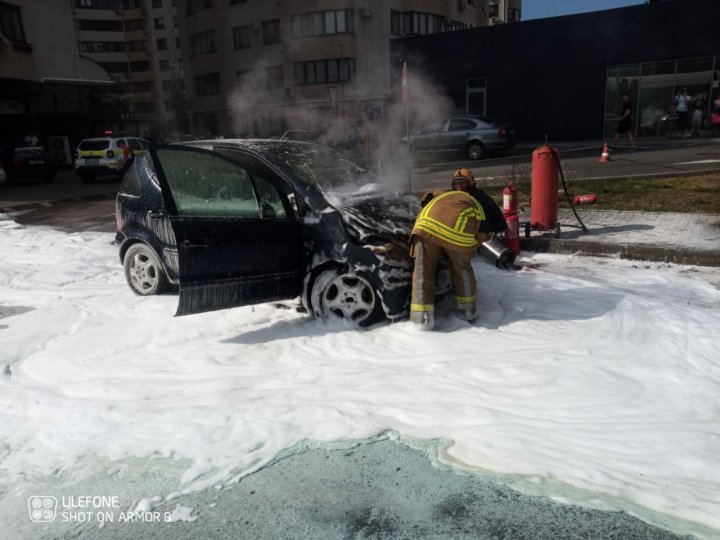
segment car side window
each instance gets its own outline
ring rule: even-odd
[[[178,149],[159,149],[158,156],[164,171],[179,215],[218,217],[236,217],[256,219],[260,217],[259,206],[253,190],[250,174],[242,166],[212,154]]]
[[[470,130],[475,129],[476,125],[474,121],[463,119],[452,119],[449,124],[448,131],[457,131]]]

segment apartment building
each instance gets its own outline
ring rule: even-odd
[[[489,0],[321,0],[186,0],[178,4],[186,83],[191,101],[192,129],[197,136],[265,136],[283,133],[287,129],[321,129],[330,117],[379,115],[390,99],[391,71],[402,66],[390,66],[389,43],[392,38],[437,33],[488,25],[490,20]]]
[[[184,86],[182,59],[179,44],[175,0],[71,0],[79,50],[82,55],[94,61],[106,71],[117,84],[114,90],[118,96],[117,117],[113,126],[118,131],[147,137],[153,135],[164,138],[168,131],[178,131],[185,111],[178,111],[182,106],[172,101],[173,94]]]
[[[489,8],[490,24],[500,24],[510,22],[517,22],[521,20],[521,0],[489,0]]]
[[[72,12],[67,2],[47,2],[40,0],[1,0],[0,7],[0,148],[6,150],[20,143],[27,132],[32,129],[46,145],[52,145],[59,161],[67,163],[70,157],[70,141],[79,136],[87,121],[85,93],[89,89],[111,84],[106,72],[79,54]]]

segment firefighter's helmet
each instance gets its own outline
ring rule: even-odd
[[[453,187],[462,182],[468,181],[468,187],[471,187],[475,185],[475,179],[473,173],[468,169],[463,167],[458,169],[453,173],[452,178],[452,183]]]

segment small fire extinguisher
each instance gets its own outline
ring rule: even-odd
[[[507,224],[507,228],[505,234],[505,245],[517,255],[520,251],[519,219],[518,212],[517,191],[511,179],[503,190],[503,215]]]

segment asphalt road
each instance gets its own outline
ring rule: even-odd
[[[111,232],[115,230],[114,199],[120,181],[109,177],[93,184],[83,184],[72,169],[58,171],[54,184],[45,184],[39,181],[28,181],[18,184],[0,186],[0,213],[17,212],[15,219],[21,224],[46,225],[69,231],[95,230]],[[553,144],[558,148],[565,177],[569,180],[647,176],[681,176],[698,172],[720,171],[720,139],[671,139],[640,139],[637,149],[628,152],[628,147],[618,146],[611,154],[611,162],[605,163],[598,162],[602,142],[572,142]],[[452,171],[462,165],[472,169],[481,185],[504,184],[508,179],[529,180],[531,176],[532,151],[537,145],[520,145],[509,155],[471,162],[464,161],[461,155],[437,156],[422,156],[412,170],[411,185],[412,192],[422,192],[428,189],[448,186]],[[407,175],[400,173],[402,178],[397,179],[397,186],[407,187]]]

